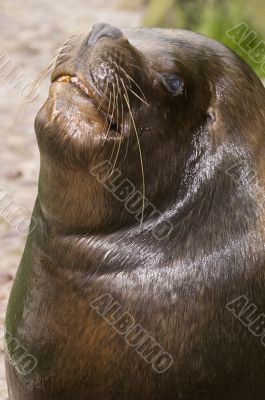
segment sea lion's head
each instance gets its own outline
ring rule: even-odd
[[[67,42],[58,58],[56,67],[52,74],[52,82],[48,99],[36,117],[36,131],[41,154],[41,166],[39,199],[44,213],[70,230],[95,232],[116,229],[125,225],[136,225],[151,218],[155,221],[167,213],[169,219],[178,212],[187,213],[202,184],[210,180],[224,164],[228,165],[242,154],[259,154],[259,142],[263,128],[264,89],[258,79],[248,66],[233,53],[222,45],[201,35],[182,30],[147,29],[143,28],[120,30],[108,24],[96,24],[89,33],[77,35]],[[123,205],[134,194],[137,201],[133,212]],[[256,116],[253,122],[253,109]]]

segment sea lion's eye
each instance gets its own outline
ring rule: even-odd
[[[178,75],[173,73],[164,73],[162,76],[162,81],[164,85],[164,86],[171,94],[176,95],[182,94],[184,89],[184,82],[182,78]]]

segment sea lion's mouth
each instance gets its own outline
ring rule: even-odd
[[[59,77],[55,80],[58,82],[64,82],[71,83],[77,87],[88,96],[93,99],[93,94],[89,91],[88,87],[76,76],[64,75]]]
[[[109,130],[119,133],[121,132],[122,128],[113,118],[110,114],[103,109],[102,104],[102,100],[96,90],[95,90],[90,86],[84,83],[80,78],[76,76],[66,75],[62,75],[53,80],[53,82],[68,83],[72,84],[80,90],[80,92],[89,98],[89,100],[93,102],[97,108],[97,111],[106,122],[106,124],[109,128]]]

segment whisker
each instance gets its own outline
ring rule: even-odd
[[[129,63],[131,64],[129,65],[137,69],[142,72],[142,69],[138,66],[134,64]]]
[[[124,96],[131,118],[136,136],[139,152],[140,162],[141,166],[142,178],[142,186],[143,184],[142,190],[142,194],[143,200],[142,205],[142,209],[141,224],[143,224],[144,217],[145,199],[145,179],[144,168],[143,157],[142,153],[141,146],[138,133],[135,122],[130,105],[128,94],[126,87],[124,84],[123,80],[121,80],[122,83],[125,90],[125,92]]]
[[[128,135],[127,144],[126,143],[126,148],[123,161],[125,162],[125,161],[127,157],[129,147],[130,139],[130,135]],[[122,82],[123,87],[125,87],[125,86],[124,82],[122,78],[120,78],[121,84]],[[128,122],[129,124],[129,128],[128,128],[130,132],[130,120],[131,122],[130,118]],[[122,110],[123,108],[123,100],[122,102]],[[124,125],[124,122],[123,123]]]
[[[63,62],[65,58],[68,54],[64,52],[69,46],[70,48],[70,42],[73,42],[74,39],[77,38],[77,34],[74,34],[66,40],[66,42],[58,49],[56,51],[54,55],[48,63],[46,67],[42,70],[33,82],[31,86],[29,91],[23,100],[20,107],[16,118],[14,123],[14,127],[15,127],[25,109],[26,104],[28,103],[33,94],[37,87],[39,87],[41,84],[59,64]]]
[[[112,121],[108,121],[108,117],[110,114],[110,110],[112,95],[114,96],[113,92],[110,92],[110,97],[109,101],[108,112],[106,118],[106,120],[104,127],[105,130],[105,125],[109,122],[109,123],[105,136],[104,141],[102,146],[104,146],[107,140],[108,136],[111,126],[111,122]]]
[[[114,99],[113,104],[113,109],[111,117],[110,124],[110,126],[112,122],[115,114],[117,101],[118,97],[115,91],[115,87],[113,83],[112,83]],[[111,154],[109,161],[111,162],[112,161],[112,157],[113,157],[116,145],[116,141],[114,141],[114,142]],[[117,131],[116,133],[116,139],[117,137]],[[114,171],[114,168],[113,169]]]
[[[40,86],[44,79],[52,72],[54,68],[54,64],[53,64],[50,62],[44,70],[40,72],[40,73],[34,81],[31,86],[29,92],[28,92],[26,97],[23,100],[20,107],[19,108],[14,124],[14,129],[17,124],[19,120],[25,109],[26,105],[34,92],[38,86]]]
[[[130,87],[129,90],[132,94],[133,94],[141,101],[146,105],[149,107],[151,105],[148,103],[138,95],[137,96],[137,92],[136,94]]]
[[[116,80],[117,84],[118,95],[118,99],[120,99],[121,107],[122,109],[121,114],[122,112],[121,122],[121,126],[123,130],[124,117],[123,102],[122,98],[121,93],[119,82],[117,75],[115,75]],[[117,153],[115,158],[114,165],[113,169],[115,169],[119,155],[121,147],[122,139],[121,137],[119,143]],[[117,109],[117,123],[119,127],[119,117],[118,119],[119,113],[119,109]],[[122,130],[120,133],[123,134]]]
[[[147,100],[144,93],[140,87],[134,79],[130,76],[128,74],[122,67],[119,67],[124,73],[128,79],[132,81],[140,91],[142,95],[145,100],[146,102]]]
[[[103,94],[100,102],[97,109],[97,113],[99,111],[103,102],[106,98],[106,95],[108,90],[109,82],[109,77],[107,80],[107,83]]]
[[[118,64],[114,61],[111,63],[114,64],[117,68],[119,70],[121,69],[128,78],[129,79],[136,85],[143,95],[143,97],[146,99],[144,100],[138,95],[130,88],[130,91],[144,103],[149,106],[151,106],[147,103],[146,98],[143,92],[136,82],[126,72],[122,67],[118,66]],[[142,70],[140,68],[132,64],[129,65],[133,66],[140,69],[138,70]]]
[[[106,116],[106,120],[104,125],[104,129],[105,129],[105,125],[107,126],[109,122],[108,115],[109,117],[110,112],[110,108],[112,101],[112,94],[114,93],[110,92],[110,96],[108,100],[109,100],[108,110]]]

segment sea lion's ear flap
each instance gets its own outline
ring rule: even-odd
[[[210,126],[214,126],[212,125],[216,124],[217,120],[217,115],[215,109],[212,107],[210,107],[207,112],[207,124]]]
[[[222,113],[218,104],[209,107],[207,111],[206,120],[206,125],[209,133],[212,137],[215,140],[219,140],[217,141],[223,140],[224,136],[225,134],[226,136],[226,129],[225,127],[226,125],[224,121]]]
[[[221,131],[223,126],[219,110],[215,107],[211,106],[207,111],[206,121],[207,127],[209,134],[215,138],[220,137],[222,136]]]

